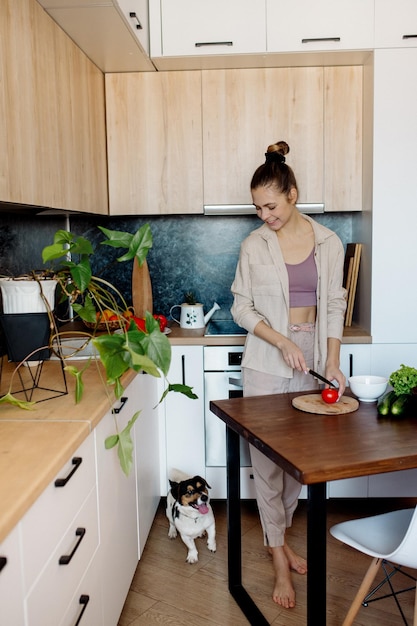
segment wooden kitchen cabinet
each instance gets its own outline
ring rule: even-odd
[[[362,117],[363,97],[363,68],[359,66],[324,67],[324,203],[326,212],[349,211],[362,211],[362,151],[363,121]]]
[[[3,147],[0,159],[0,201],[50,207],[76,211],[108,214],[105,129],[104,79],[102,74],[34,0],[4,0],[0,6],[0,70],[3,86],[3,96],[0,100],[0,135]]]
[[[299,186],[299,202],[323,203],[323,124],[324,120],[323,103],[323,68],[268,68],[261,69],[202,71],[203,136],[204,158],[204,205],[233,204],[251,204],[250,183],[254,171],[265,159],[264,155],[268,145],[282,139],[287,141],[290,147],[287,163],[293,167]]]
[[[375,48],[417,47],[417,5],[414,0],[378,0],[375,4]]]
[[[203,207],[201,112],[201,74],[197,72],[144,73],[106,74],[106,87],[110,213],[114,215],[148,215],[194,213],[202,213]]]
[[[374,0],[340,0],[336,3],[332,0],[317,0],[313,3],[309,0],[293,0],[289,3],[285,0],[266,0],[267,16],[267,52],[301,52],[373,49],[374,19]]]

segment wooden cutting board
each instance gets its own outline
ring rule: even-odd
[[[136,317],[144,317],[146,310],[153,314],[153,309],[152,288],[148,265],[146,259],[141,267],[140,267],[137,259],[135,258],[133,263],[132,280],[132,303]]]
[[[348,396],[342,396],[337,403],[327,404],[323,401],[320,394],[309,394],[307,395],[300,396],[293,398],[292,405],[296,408],[303,411],[316,414],[330,415],[343,414],[353,412],[357,410],[359,406],[358,400]]]

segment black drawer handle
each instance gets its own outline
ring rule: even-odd
[[[303,45],[305,43],[326,42],[340,42],[342,38],[338,37],[322,37],[320,38],[303,38],[302,41]]]
[[[0,573],[3,570],[7,563],[7,558],[5,557],[0,556]]]
[[[112,413],[115,414],[119,414],[122,410],[124,406],[127,402],[128,401],[128,397],[121,397],[120,401],[121,403],[119,407],[116,407],[112,409]]]
[[[405,40],[417,38],[417,34],[406,34],[402,36],[402,39]]]
[[[86,532],[86,528],[77,528],[75,534],[79,538],[71,553],[68,555],[62,555],[59,559],[59,564],[62,565],[68,565],[72,559],[80,544],[84,537]]]
[[[135,19],[136,19],[137,23],[136,25],[136,29],[138,29],[138,30],[143,28],[141,23],[136,13],[137,12],[129,12],[129,14],[130,18]]]
[[[195,47],[217,46],[233,46],[233,42],[231,41],[215,41],[211,42],[197,42],[195,43]]]
[[[70,473],[64,478],[59,478],[55,480],[55,487],[64,487],[82,463],[82,458],[80,457],[73,457],[72,462],[74,466]]]
[[[87,595],[81,595],[79,599],[79,604],[83,606],[83,607],[77,620],[75,623],[75,626],[79,626],[80,623],[83,615],[87,607],[88,601],[89,603],[90,597]]]

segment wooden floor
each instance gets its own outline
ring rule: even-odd
[[[224,501],[212,501],[216,521],[217,551],[214,555],[207,550],[205,538],[198,539],[199,562],[192,565],[185,563],[186,549],[180,538],[171,541],[167,535],[168,525],[162,500],[141,560],[132,583],[118,626],[148,626],[166,624],[173,626],[243,626],[249,624],[228,592],[227,581],[227,542],[226,505]],[[298,606],[288,611],[275,605],[271,598],[273,579],[271,559],[263,545],[256,504],[252,501],[244,501],[242,507],[242,542],[243,584],[270,623],[276,626],[301,626],[306,623],[306,576],[294,575]],[[358,585],[370,562],[369,558],[342,544],[329,535],[328,544],[328,593],[327,626],[340,626]],[[416,505],[416,500],[337,500],[328,502],[328,526],[343,520]],[[400,626],[404,624],[392,597],[361,607],[355,622],[356,626]],[[292,527],[288,533],[288,543],[303,555],[306,551],[306,501],[300,501]],[[400,595],[402,607],[410,626],[412,625],[414,590]],[[401,586],[403,577],[396,575]]]

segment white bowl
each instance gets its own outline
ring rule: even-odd
[[[386,390],[388,382],[387,378],[381,376],[367,375],[360,376],[353,376],[348,379],[350,388],[354,395],[362,402],[375,402]]]

